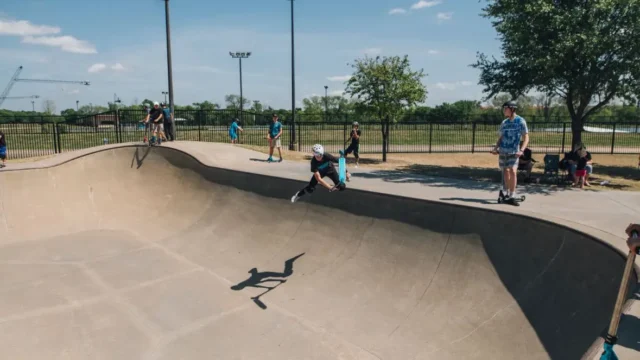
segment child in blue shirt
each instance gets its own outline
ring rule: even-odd
[[[273,114],[273,122],[270,124],[268,133],[267,138],[269,141],[270,150],[269,155],[268,162],[272,162],[274,161],[272,157],[274,151],[274,147],[278,147],[279,157],[280,157],[279,162],[283,161],[281,150],[281,142],[280,138],[282,134],[282,124],[278,120],[277,114]]]

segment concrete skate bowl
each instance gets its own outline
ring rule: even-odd
[[[302,182],[208,167],[187,154],[172,149],[123,147],[91,154],[51,168],[0,173],[0,274],[0,346],[6,359],[528,359],[579,359],[607,328],[624,264],[623,256],[594,239],[558,225],[503,213],[352,190],[330,194],[320,188],[310,197],[292,205],[289,199]]]

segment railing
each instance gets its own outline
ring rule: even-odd
[[[20,122],[0,123],[0,130],[5,134],[10,158],[22,158],[42,156],[107,144],[142,142],[146,132],[140,122],[146,115],[145,110],[112,112],[66,119],[62,122],[48,122],[42,117],[39,122]],[[415,122],[390,123],[388,153],[443,153],[454,152],[463,153],[488,152],[498,138],[499,122]],[[221,111],[211,112],[195,110],[175,112],[176,140],[230,143],[228,128],[234,118],[240,118],[243,131],[239,133],[239,144],[257,146],[267,146],[266,137],[271,117],[266,115],[246,113],[239,117],[237,111]],[[604,123],[588,122],[582,134],[582,140],[592,154],[640,154],[640,123]],[[308,153],[315,142],[323,144],[328,151],[335,152],[348,146],[352,121],[332,122],[296,122],[295,148]],[[529,122],[530,147],[534,153],[562,153],[570,151],[572,135],[570,123],[546,122]],[[382,127],[380,122],[360,121],[360,153],[382,153]],[[291,142],[291,123],[284,119],[283,124],[282,145],[287,148]]]

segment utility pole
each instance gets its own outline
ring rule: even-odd
[[[232,58],[236,58],[239,59],[239,63],[240,85],[240,117],[242,117],[243,111],[243,91],[242,70],[242,59],[245,58],[249,58],[251,54],[251,52],[231,52],[229,53]]]
[[[292,119],[291,128],[290,143],[289,150],[295,150],[295,145],[296,141],[295,137],[296,133],[295,128],[295,116],[296,112],[295,103],[295,62],[294,29],[294,0],[287,0],[291,2],[291,70],[292,92],[291,96],[292,106]]]
[[[166,91],[162,91],[162,93],[164,96],[164,100],[165,104],[167,102],[167,98],[168,92]]]
[[[79,102],[77,99],[76,102],[77,111],[79,111]]]
[[[174,107],[174,97],[173,84],[172,71],[171,48],[170,25],[169,4],[169,0],[165,0],[166,33],[167,53],[168,81],[169,102],[170,104],[171,118],[174,122],[173,126],[171,127],[172,131],[172,135],[175,140],[176,136],[176,128],[175,124]]]
[[[35,101],[32,100],[31,102],[32,104],[32,111],[35,112]]]

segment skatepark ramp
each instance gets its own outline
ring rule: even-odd
[[[624,265],[623,256],[595,239],[562,226],[512,214],[349,189],[336,194],[320,189],[293,205],[288,199],[304,184],[298,181],[205,166],[189,154],[173,149],[130,146],[103,150],[53,167],[0,173],[0,345],[5,359],[399,359],[580,359],[607,327]]]

